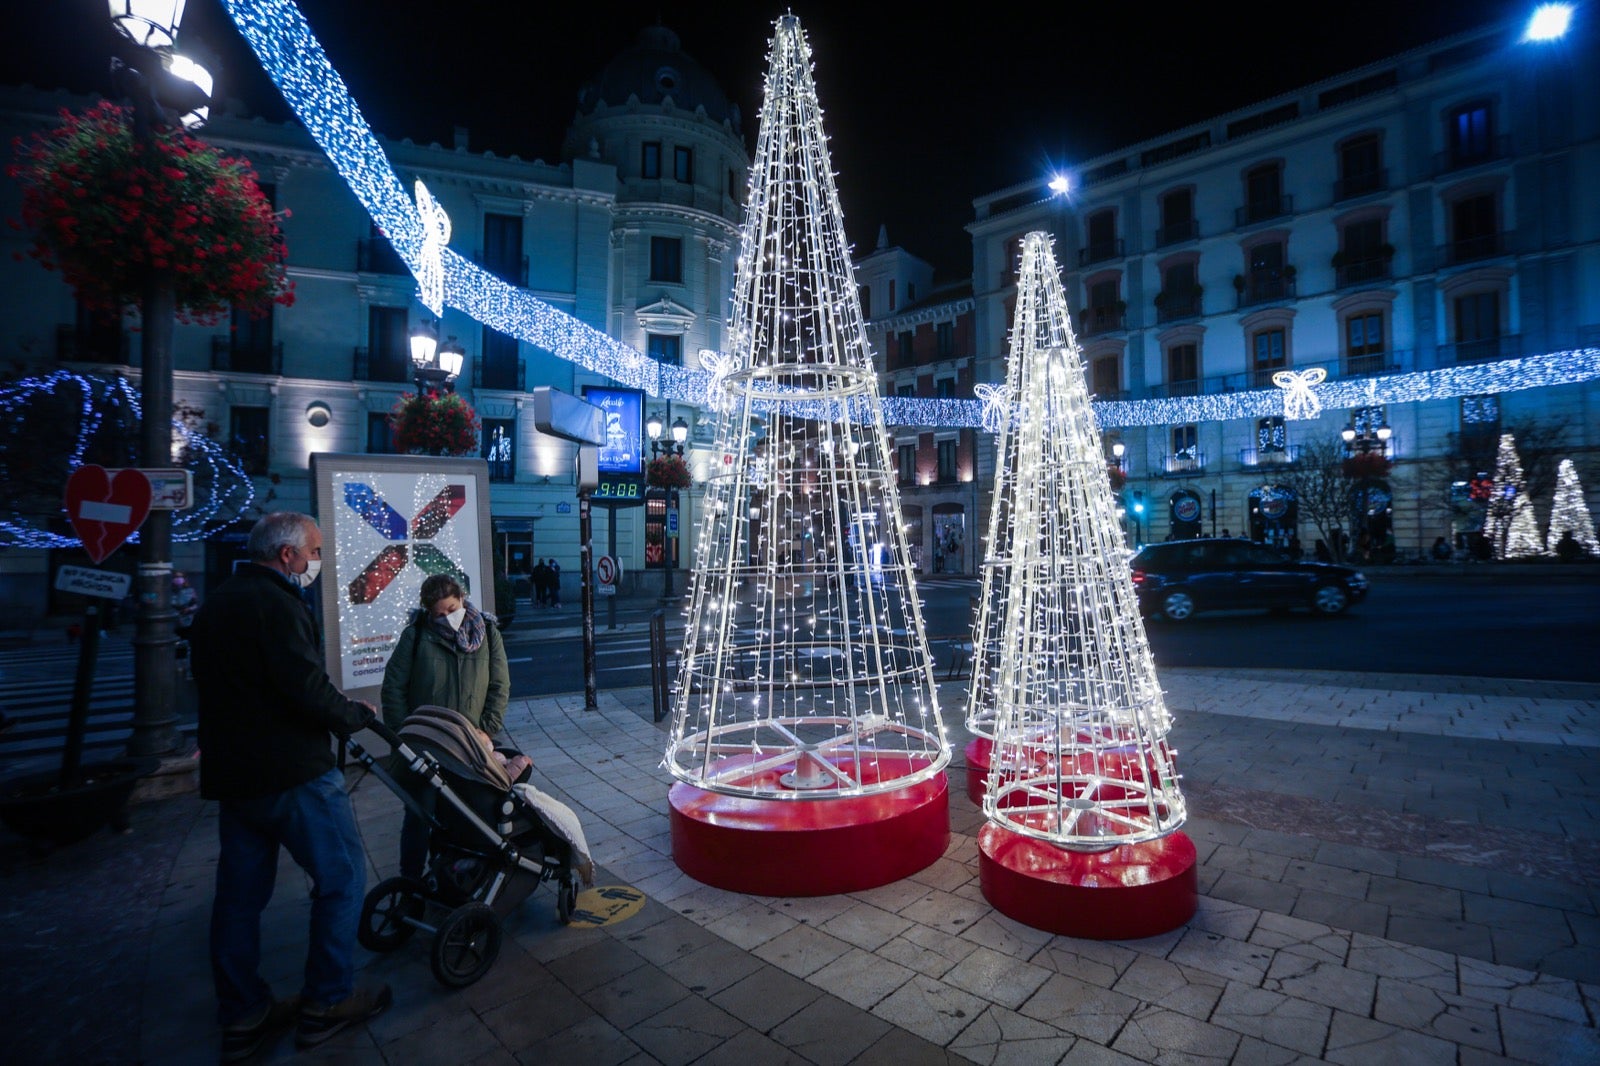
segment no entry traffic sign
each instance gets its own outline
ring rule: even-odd
[[[66,485],[65,506],[70,523],[93,562],[99,564],[126,541],[145,519],[151,509],[152,495],[150,481],[140,469],[132,468],[119,469],[113,478],[103,466],[84,463],[72,472]]]

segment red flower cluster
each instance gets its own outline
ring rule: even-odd
[[[1343,461],[1342,470],[1345,477],[1352,479],[1381,478],[1388,474],[1392,465],[1389,459],[1379,452],[1365,452],[1350,456]]]
[[[685,489],[691,485],[691,476],[686,461],[680,456],[674,454],[651,459],[646,471],[646,483],[653,487],[675,489]]]
[[[1114,464],[1108,464],[1107,472],[1111,488],[1115,491],[1120,491],[1126,484],[1127,479],[1126,474],[1120,467]]]
[[[180,320],[213,322],[236,306],[264,317],[275,303],[287,306],[293,303],[293,287],[285,272],[286,252],[276,216],[246,161],[233,158],[177,129],[158,130],[143,142],[133,135],[131,110],[104,101],[78,116],[63,109],[60,126],[13,141],[17,159],[6,172],[23,186],[21,223],[36,233],[30,254],[48,269],[59,269],[87,307],[110,314],[139,303],[151,278],[165,274],[173,283]]]
[[[420,395],[408,393],[402,395],[390,413],[389,422],[396,432],[397,444],[402,452],[435,455],[471,455],[477,452],[481,423],[475,411],[462,397],[455,394],[430,391]]]

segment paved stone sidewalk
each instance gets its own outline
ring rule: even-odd
[[[582,694],[514,702],[507,730],[536,757],[540,783],[582,813],[602,884],[632,884],[648,896],[644,910],[602,929],[559,926],[552,893],[542,888],[512,915],[505,949],[484,980],[462,992],[449,992],[433,981],[423,937],[385,957],[363,956],[370,976],[394,985],[396,1006],[372,1024],[298,1059],[361,1063],[1372,1063],[1600,1062],[1600,797],[1594,751],[1600,687],[1266,672],[1163,671],[1190,812],[1187,830],[1199,847],[1202,905],[1194,920],[1170,934],[1141,941],[1097,942],[1057,937],[1009,921],[978,890],[975,833],[983,821],[964,791],[964,767],[951,767],[951,844],[944,858],[904,881],[856,894],[795,900],[728,893],[693,882],[671,862],[662,726],[650,722],[647,689],[602,693],[598,712],[584,712]],[[32,980],[5,1010],[12,1045],[27,1061],[215,1061],[216,1039],[204,945],[215,848],[214,810],[190,797],[164,801],[135,819],[135,837],[167,835],[175,858],[144,921],[136,912],[139,895],[111,927],[119,962],[96,977],[90,953],[49,953],[107,921],[118,895],[104,890],[125,866],[129,838],[99,838],[103,852],[57,856],[84,868],[74,881],[57,876],[49,888],[84,905],[57,902],[60,932],[34,929],[0,963],[22,962],[44,974],[82,964],[87,981]],[[282,993],[292,991],[304,951],[304,881],[285,863],[279,891],[268,915],[268,973]],[[393,872],[400,802],[372,777],[349,776],[370,860],[369,883]],[[91,983],[137,991],[136,1029],[68,1060],[62,1029],[95,1032],[82,1014],[97,998]],[[0,924],[0,944],[13,946],[39,892],[16,893]],[[959,684],[942,701],[958,757],[964,741]],[[147,840],[134,870],[161,869]],[[292,1057],[292,1041],[284,1040],[266,1058]]]

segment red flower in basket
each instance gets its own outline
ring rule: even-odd
[[[655,458],[649,463],[646,473],[647,484],[652,487],[674,489],[684,489],[689,487],[691,483],[690,471],[683,457],[674,454]]]
[[[403,453],[437,455],[471,455],[477,452],[481,423],[473,408],[461,397],[453,393],[429,391],[420,395],[409,393],[403,394],[390,413],[389,420],[396,433],[397,446]]]

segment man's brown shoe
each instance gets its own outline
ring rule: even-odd
[[[343,1001],[330,1005],[302,1005],[296,1040],[297,1046],[302,1049],[317,1046],[351,1025],[362,1024],[379,1015],[391,1005],[392,993],[387,983],[373,988],[359,988]]]

